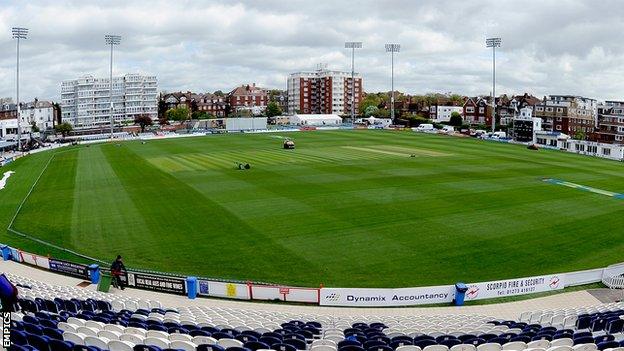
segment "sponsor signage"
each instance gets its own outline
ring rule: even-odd
[[[81,278],[88,279],[89,277],[88,267],[85,265],[71,262],[57,259],[49,258],[49,269],[52,271],[73,276]]]
[[[184,295],[186,294],[186,283],[184,278],[161,275],[157,275],[129,272],[127,275],[128,285],[130,286],[142,289]]]
[[[361,289],[339,288],[322,288],[320,294],[320,305],[333,306],[340,306],[367,307],[374,306],[378,307],[389,306],[402,306],[445,303],[450,303],[454,297],[454,286],[435,286],[433,287],[403,288],[397,289]]]
[[[505,280],[467,284],[468,288],[465,297],[466,302],[467,301],[518,295],[537,293],[563,289],[565,285],[564,280],[565,274],[548,275],[529,277]]]

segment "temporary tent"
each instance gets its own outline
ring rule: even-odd
[[[296,114],[291,117],[291,124],[306,126],[331,126],[340,125],[342,122],[342,118],[335,114]]]

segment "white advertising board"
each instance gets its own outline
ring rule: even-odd
[[[427,304],[450,303],[454,297],[454,286],[435,286],[433,287],[401,288],[397,289],[372,289],[338,288],[321,288],[320,305],[335,306],[372,307],[397,306],[403,306]]]
[[[485,299],[509,296],[537,293],[563,289],[565,285],[564,280],[565,274],[555,274],[551,275],[547,275],[495,281],[467,284],[468,288],[465,297],[466,301]]]

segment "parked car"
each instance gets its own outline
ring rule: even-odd
[[[434,128],[433,124],[420,124],[420,125],[412,129],[415,131],[418,132],[432,132],[436,131],[435,126]]]

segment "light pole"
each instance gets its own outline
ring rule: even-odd
[[[112,93],[113,85],[113,48],[115,45],[119,45],[121,40],[121,36],[117,35],[105,35],[105,40],[107,45],[110,45],[110,84],[109,88],[110,106],[110,120],[111,136],[110,134],[111,141],[113,140],[114,132],[113,104],[113,97]]]
[[[386,44],[385,46],[386,52],[390,52],[391,54],[391,119],[393,124],[395,123],[394,120],[395,113],[394,112],[394,99],[395,101],[394,94],[394,53],[400,51],[400,44]]]
[[[351,92],[351,120],[353,124],[355,121],[355,92],[354,69],[354,55],[355,49],[363,48],[362,47],[362,42],[345,42],[345,48],[352,49],[351,75],[351,85],[352,83]]]
[[[20,50],[20,39],[26,39],[28,34],[28,29],[20,27],[12,27],[12,38],[17,39],[16,62],[16,97],[17,119],[18,147],[18,152],[21,151],[21,134],[20,117],[21,112],[19,94],[19,82],[20,72],[19,68]]]
[[[501,38],[486,38],[486,47],[491,47],[493,56],[492,57],[492,85],[493,83],[492,92],[492,133],[496,132],[495,131],[495,122],[496,110],[495,112],[496,104],[495,100],[496,98],[495,88],[496,86],[496,55],[495,57],[496,48],[501,46]]]

